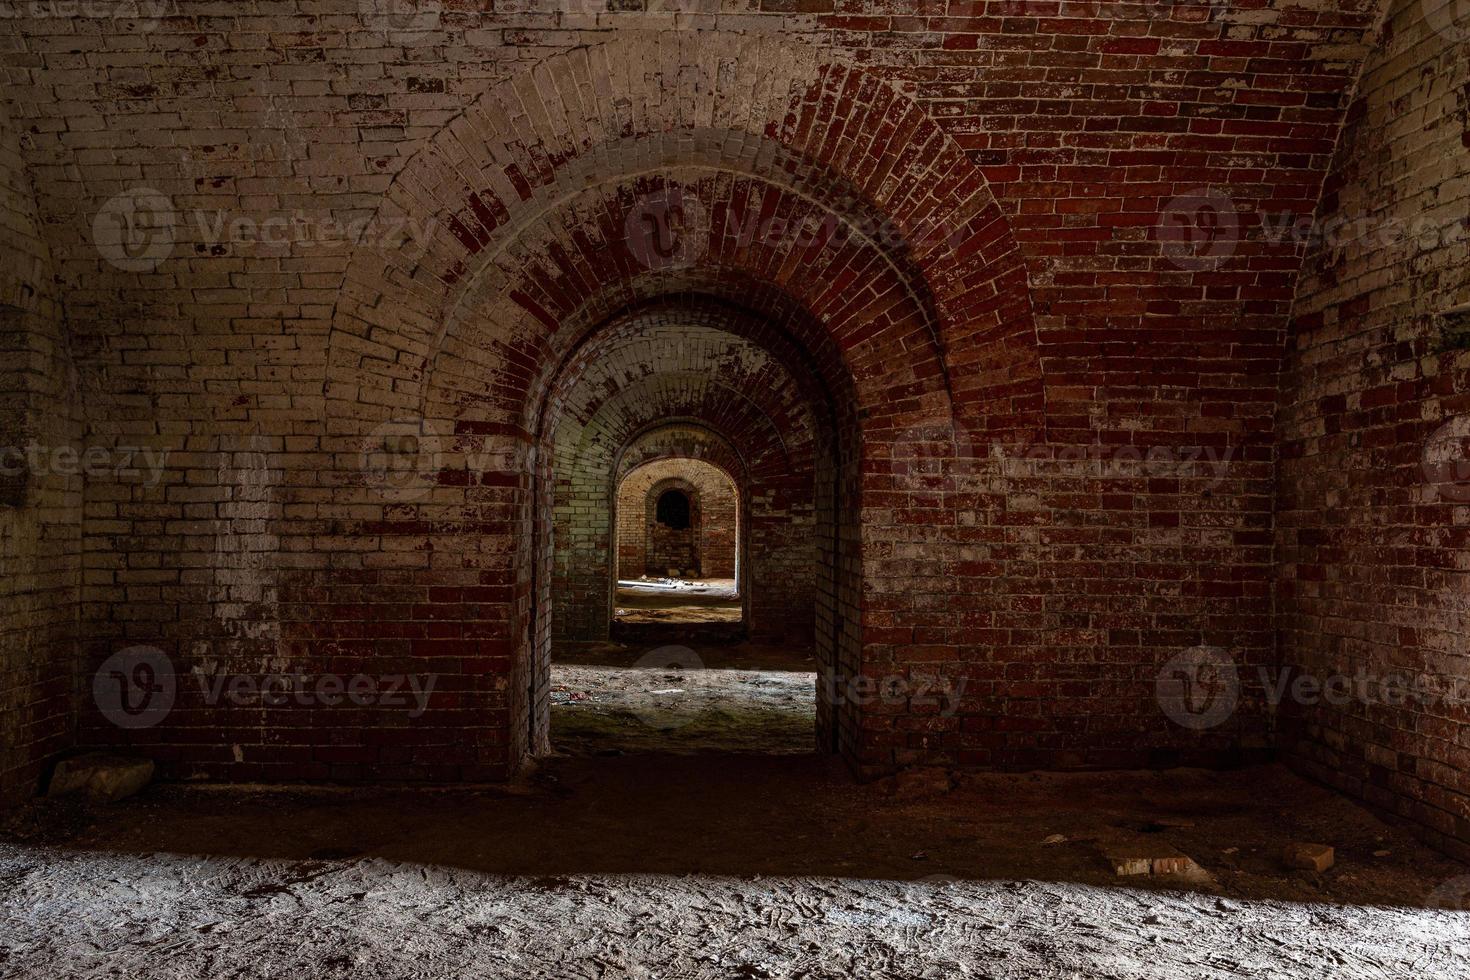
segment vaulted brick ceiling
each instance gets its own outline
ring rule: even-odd
[[[558,409],[545,423],[554,429],[558,457],[579,468],[595,464],[606,471],[633,440],[653,426],[673,419],[699,423],[739,447],[749,470],[778,473],[811,469],[817,435],[812,407],[788,368],[754,342],[711,327],[694,326],[675,314],[640,318],[580,349],[558,385],[553,400]]]

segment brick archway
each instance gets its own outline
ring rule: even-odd
[[[1005,218],[976,168],[917,106],[877,78],[813,50],[778,42],[701,33],[676,52],[688,100],[660,100],[661,81],[630,46],[600,46],[553,57],[520,78],[492,89],[430,141],[394,181],[376,221],[433,215],[441,232],[412,247],[358,251],[346,273],[328,340],[327,425],[347,454],[379,450],[384,426],[409,426],[434,452],[423,496],[387,502],[371,531],[381,539],[421,538],[431,559],[413,578],[430,588],[484,587],[485,601],[437,610],[442,643],[470,642],[483,669],[459,675],[469,724],[483,733],[474,765],[511,767],[532,748],[526,693],[535,689],[530,652],[549,640],[548,601],[531,570],[547,562],[536,488],[553,451],[545,426],[559,379],[576,366],[585,342],[630,313],[670,304],[684,312],[713,315],[735,335],[755,336],[790,364],[832,419],[816,465],[834,493],[815,502],[822,562],[841,573],[823,592],[817,634],[829,637],[833,671],[855,675],[901,629],[919,631],[943,616],[942,603],[893,583],[910,569],[894,545],[921,533],[890,501],[931,489],[927,477],[896,457],[920,433],[928,458],[952,458],[963,449],[954,428],[1034,433],[1041,417],[1043,391],[1025,270]],[[892,735],[862,730],[860,705],[834,707],[834,745],[858,766],[881,769],[902,755]],[[668,220],[671,199],[691,215],[672,264],[648,253],[639,222]],[[443,543],[468,541],[453,561],[434,559]],[[874,612],[885,627],[870,635],[865,624]]]
[[[703,567],[705,559],[704,550],[699,543],[704,527],[703,497],[698,486],[686,478],[671,476],[662,479],[647,490],[643,504],[643,528],[645,536],[645,571],[656,571],[660,565],[676,568],[681,575],[692,577],[704,577]],[[665,523],[662,516],[665,494],[680,494],[684,497],[687,521],[682,528],[669,528],[686,532],[689,539],[687,546],[689,561],[664,560],[660,554],[659,525]]]

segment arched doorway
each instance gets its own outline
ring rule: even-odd
[[[740,581],[743,540],[742,492],[734,476],[713,464],[694,457],[673,455],[633,466],[617,482],[614,513],[615,543],[613,638],[618,638],[620,627],[670,622],[713,625],[745,624],[744,594]]]
[[[394,426],[412,426],[425,490],[411,499],[362,493],[361,550],[392,557],[336,563],[371,588],[433,591],[432,624],[406,618],[398,632],[426,656],[442,656],[456,710],[419,723],[421,750],[447,770],[494,777],[538,750],[542,655],[556,627],[551,516],[556,498],[555,455],[617,452],[626,438],[587,428],[573,441],[559,439],[548,418],[572,418],[560,380],[587,344],[629,318],[658,308],[701,318],[768,351],[826,413],[825,431],[814,436],[811,534],[820,570],[812,628],[823,670],[840,681],[879,667],[900,672],[940,642],[953,662],[977,655],[953,618],[950,591],[982,592],[984,566],[966,559],[972,494],[933,464],[959,453],[957,423],[995,438],[1036,429],[1042,408],[1040,373],[1024,269],[1002,213],[978,171],[917,106],[880,80],[815,49],[701,31],[674,57],[688,77],[689,100],[662,99],[660,78],[613,44],[557,56],[474,102],[395,177],[378,220],[433,215],[445,232],[419,248],[365,246],[346,271],[328,342],[327,426],[346,455],[398,445]],[[958,715],[942,730],[861,699],[821,694],[822,741],[864,772],[965,751]],[[878,133],[915,149],[882,164],[839,136],[844,131]],[[357,637],[354,621],[314,623],[311,643]],[[967,598],[969,623],[1005,612],[1006,598]],[[370,642],[385,658],[398,652],[391,632]],[[922,540],[932,559],[916,570],[909,553]],[[761,63],[757,85],[734,66]],[[659,397],[645,385],[630,402]]]
[[[549,386],[541,452],[551,465],[541,476],[540,513],[549,540],[541,552],[549,573],[536,594],[544,599],[550,634],[536,652],[537,703],[529,721],[542,744],[559,690],[551,664],[585,662],[588,653],[605,656],[607,640],[646,652],[684,645],[702,652],[701,667],[716,668],[728,643],[746,639],[786,651],[777,660],[782,669],[799,660],[802,673],[831,673],[835,636],[817,636],[818,622],[829,622],[835,575],[837,501],[834,410],[821,378],[807,368],[811,358],[761,316],[710,298],[690,297],[647,304],[590,331]],[[808,676],[806,748],[818,743],[810,729],[831,731],[832,714],[814,712],[816,679]],[[730,580],[729,604],[703,576],[705,559]],[[618,618],[623,598],[638,598],[639,614]],[[640,583],[618,583],[620,566],[625,563]]]

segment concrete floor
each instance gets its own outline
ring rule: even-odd
[[[931,774],[858,786],[836,761],[811,754],[716,753],[696,735],[710,711],[732,712],[769,736],[768,750],[810,720],[803,657],[747,646],[704,652],[717,669],[683,672],[678,682],[631,667],[636,649],[563,650],[562,679],[580,679],[614,723],[592,729],[516,786],[472,789],[303,789],[158,786],[125,803],[92,810],[64,801],[41,801],[13,816],[0,838],[0,976],[22,980],[62,978],[497,977],[955,977],[1191,979],[1470,977],[1470,868],[1431,852],[1356,806],[1275,766],[1225,773]],[[1166,877],[1118,877],[1102,853],[1117,846],[1176,849],[1196,861],[1198,871]],[[1326,873],[1287,870],[1278,855],[1292,840],[1334,844],[1338,863]],[[764,703],[742,676],[782,678],[790,690]],[[589,705],[568,700],[553,707],[557,727]],[[687,694],[639,707],[649,689]]]

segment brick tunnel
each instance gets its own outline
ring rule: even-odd
[[[67,956],[74,976],[148,975],[157,965],[139,942],[103,950],[75,923],[168,923],[235,923],[253,939],[183,938],[188,971],[266,976],[347,968],[303,951],[263,954],[262,909],[289,891],[303,928],[335,936],[378,976],[471,973],[504,952],[527,974],[694,975],[710,965],[673,910],[699,909],[731,975],[926,975],[1067,969],[1077,976],[1309,975],[1303,963],[1470,972],[1470,628],[1470,353],[1470,31],[1462,4],[1437,0],[1279,0],[1071,4],[1012,0],[149,0],[9,4],[0,19],[0,807],[0,962],[36,977]],[[1297,948],[1262,940],[1272,916],[1301,914]],[[121,881],[68,918],[47,897]],[[1051,908],[1101,930],[1047,929]]]

